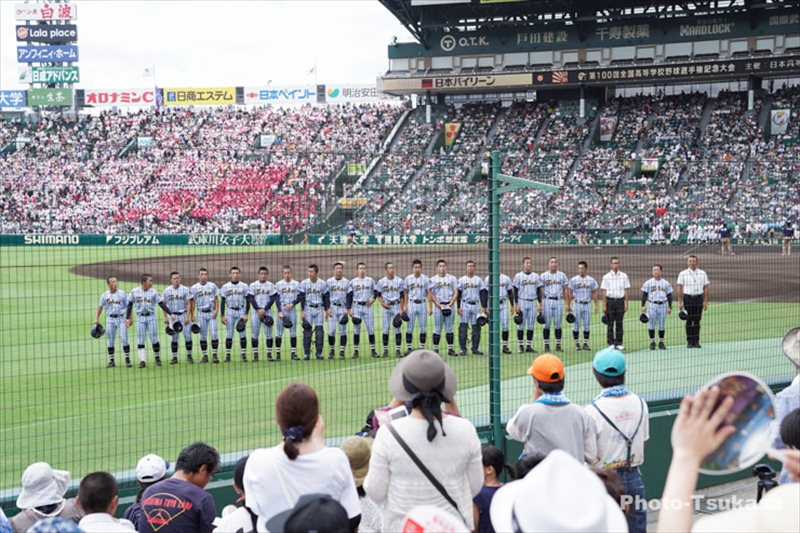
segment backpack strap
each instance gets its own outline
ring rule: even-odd
[[[642,424],[644,412],[644,403],[641,397],[639,397],[641,409],[640,412],[640,417],[636,428],[632,435],[629,437],[619,429],[609,417],[596,405],[595,400],[590,405],[595,408],[598,412],[612,428],[618,432],[624,439],[627,447],[626,458],[626,468],[631,468],[632,456],[632,444]]]

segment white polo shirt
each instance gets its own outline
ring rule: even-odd
[[[702,295],[705,286],[709,284],[708,278],[705,272],[699,269],[686,269],[679,274],[677,284],[683,286],[683,294],[693,296]]]
[[[615,275],[614,271],[610,271],[602,277],[601,289],[606,290],[606,298],[623,298],[625,295],[625,290],[631,287],[628,276],[624,272],[618,271]]]

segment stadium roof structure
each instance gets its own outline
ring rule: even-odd
[[[550,23],[573,24],[580,30],[581,26],[589,23],[621,21],[626,19],[647,17],[662,18],[678,18],[754,11],[760,9],[800,7],[800,0],[707,0],[695,2],[677,0],[379,0],[400,22],[425,49],[430,48],[432,35],[437,31],[468,31],[480,29],[519,28],[541,26]]]

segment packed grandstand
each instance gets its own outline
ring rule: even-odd
[[[143,109],[135,112],[107,111],[74,119],[44,116],[38,121],[17,119],[0,122],[0,229],[7,234],[69,233],[224,233],[256,230],[263,233],[293,233],[309,230],[333,211],[338,200],[334,180],[346,164],[356,161],[370,166],[344,194],[367,200],[352,216],[360,234],[487,232],[487,191],[484,171],[487,151],[500,150],[504,173],[560,185],[558,194],[534,190],[508,192],[502,199],[502,223],[505,234],[552,228],[580,228],[650,233],[654,225],[704,226],[777,227],[800,216],[800,86],[757,92],[753,111],[747,111],[747,92],[721,92],[713,97],[700,93],[620,97],[603,102],[589,101],[583,118],[575,100],[491,102],[433,106],[433,118],[428,123],[424,106],[412,108],[410,102],[327,106],[190,109]],[[785,135],[764,134],[769,114],[772,109],[791,109],[791,120]],[[601,141],[597,131],[604,116],[616,119],[610,141]],[[446,124],[461,124],[454,143],[442,143]],[[264,133],[275,135],[276,142],[267,149],[256,148],[255,138]],[[660,163],[656,172],[643,172],[641,162],[656,159]],[[151,146],[130,149],[139,137],[152,137]]]

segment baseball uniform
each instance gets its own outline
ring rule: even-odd
[[[540,275],[540,283],[542,284],[543,298],[543,313],[545,321],[543,331],[544,347],[545,351],[550,351],[550,330],[552,325],[555,329],[556,347],[557,352],[563,351],[561,347],[562,333],[562,323],[564,307],[563,301],[564,297],[564,288],[568,285],[569,281],[565,274],[558,269],[554,274],[549,270]]]
[[[429,298],[434,304],[438,303],[444,307],[451,305],[456,300],[458,283],[456,278],[449,274],[442,276],[437,275],[430,278],[429,285]],[[439,351],[439,346],[442,328],[445,327],[447,346],[448,344],[448,354],[453,355],[457,355],[453,349],[455,312],[448,317],[442,316],[442,309],[437,306],[433,308],[434,325],[433,342],[435,351]]]
[[[422,349],[426,346],[427,320],[427,292],[430,281],[429,277],[423,273],[418,276],[411,274],[405,278],[403,285],[403,289],[407,299],[407,312],[409,316],[409,320],[406,330],[406,346],[410,351],[412,348],[414,327],[418,324],[419,332],[419,344]]]
[[[793,224],[791,222],[787,221],[782,228],[782,256],[787,256],[787,257],[791,255],[792,241],[795,233]]]
[[[282,279],[276,283],[276,288],[278,295],[278,318],[276,326],[276,332],[275,345],[277,353],[276,359],[280,359],[282,342],[284,330],[284,320],[288,319],[291,323],[290,332],[291,358],[294,360],[298,360],[296,352],[297,342],[296,335],[298,323],[295,303],[297,299],[300,283],[293,279],[288,282]]]
[[[595,306],[597,305],[596,292],[599,286],[595,279],[588,275],[583,277],[577,275],[569,281],[568,287],[571,291],[571,300],[572,308],[575,319],[572,331],[576,349],[580,349],[579,338],[580,330],[583,329],[583,345],[582,349],[586,350],[590,349],[588,342],[590,335],[591,309],[591,301],[595,301]]]
[[[267,358],[270,362],[274,360],[272,355],[273,347],[273,335],[272,326],[268,326],[262,322],[259,312],[262,308],[265,312],[264,317],[272,315],[271,307],[277,301],[278,297],[276,286],[270,281],[261,282],[258,280],[250,284],[249,293],[252,297],[252,302],[256,305],[252,305],[253,311],[251,317],[251,344],[253,351],[253,361],[256,362],[259,358],[259,346],[261,329],[265,333]]]
[[[218,287],[214,283],[208,282],[202,284],[198,282],[191,287],[191,291],[194,297],[194,307],[197,313],[196,318],[200,328],[200,344],[202,355],[201,363],[208,363],[208,351],[207,338],[210,332],[212,344],[212,355],[214,362],[218,362],[217,354],[218,346],[218,324],[217,319],[214,313],[217,306],[219,291]]]
[[[332,277],[327,280],[330,294],[330,305],[331,315],[328,319],[328,330],[329,358],[334,358],[335,344],[336,338],[335,334],[338,326],[340,341],[340,359],[344,359],[347,342],[347,324],[340,324],[341,320],[352,307],[353,299],[353,290],[350,281],[344,277],[337,279],[336,277]]]
[[[500,316],[502,343],[502,352],[508,354],[512,353],[508,347],[509,331],[509,320],[510,316],[509,309],[509,303],[513,309],[515,302],[515,297],[513,284],[510,278],[506,275],[501,273],[500,278],[499,304],[500,310]],[[486,276],[484,282],[488,292],[490,285],[490,276]]]
[[[183,333],[187,356],[187,362],[192,363],[192,339],[191,335],[189,311],[189,301],[194,299],[190,289],[181,284],[177,289],[170,285],[162,292],[162,298],[172,312],[175,317],[175,322],[182,322],[183,328]],[[174,333],[171,337],[171,345],[172,359],[169,364],[177,364],[178,360],[178,346],[180,333]]]
[[[521,271],[515,275],[513,283],[515,289],[517,302],[520,310],[523,316],[523,323],[519,325],[517,330],[518,346],[519,351],[523,352],[523,334],[527,336],[524,351],[528,353],[535,353],[532,347],[536,314],[537,300],[541,303],[541,298],[540,289],[542,285],[538,274],[532,272],[528,273]]]
[[[324,314],[330,307],[330,295],[329,288],[326,282],[320,279],[313,281],[308,277],[299,284],[296,304],[300,303],[303,307],[304,321],[310,324],[311,328],[304,328],[303,334],[304,360],[310,360],[312,333],[313,331],[316,350],[316,359],[323,359],[324,337]]]
[[[353,299],[352,316],[361,320],[366,328],[368,334],[371,351],[373,357],[379,357],[375,347],[374,314],[371,305],[377,297],[375,290],[376,285],[372,277],[368,277],[351,279]],[[362,324],[354,324],[353,328],[354,334],[354,353],[353,357],[357,357],[360,344],[360,335]]]
[[[115,357],[115,345],[117,333],[118,332],[128,366],[130,357],[130,348],[128,338],[128,331],[125,323],[126,317],[126,310],[128,303],[128,297],[126,293],[118,289],[114,292],[109,291],[105,291],[101,296],[98,307],[104,308],[106,313],[106,320],[107,350],[110,362],[113,362]]]
[[[641,301],[643,309],[646,302],[649,302],[648,312],[649,322],[649,327],[650,349],[655,350],[655,327],[658,326],[659,344],[659,349],[667,349],[664,343],[665,323],[668,309],[672,310],[672,294],[673,290],[670,283],[665,279],[656,280],[655,276],[644,283],[641,289],[642,292]]]
[[[382,306],[382,332],[384,356],[388,355],[389,347],[389,332],[394,318],[400,313],[401,301],[404,295],[403,288],[403,280],[397,276],[392,277],[394,278],[383,277],[378,283],[376,287],[376,293],[381,300],[388,308]],[[402,331],[401,327],[394,328],[395,338],[395,349],[397,358],[402,356]]]
[[[468,276],[464,275],[458,281],[458,295],[457,299],[460,312],[459,331],[459,337],[460,355],[466,355],[467,338],[469,326],[472,326],[472,352],[476,355],[483,355],[479,350],[481,328],[475,323],[482,308],[488,307],[488,292],[482,279],[478,275]]]
[[[141,287],[137,287],[131,291],[128,300],[127,316],[129,320],[135,307],[137,318],[136,325],[138,345],[138,353],[140,360],[140,368],[145,368],[145,344],[148,333],[152,345],[157,366],[161,366],[160,355],[160,345],[158,337],[157,322],[155,308],[157,304],[170,315],[169,309],[163,301],[161,295],[152,287],[145,291]]]
[[[248,302],[249,288],[246,283],[240,281],[236,282],[227,282],[220,290],[221,301],[220,312],[221,316],[226,318],[226,336],[225,347],[226,353],[225,362],[230,362],[233,339],[236,324],[241,319],[246,316],[250,306]],[[247,362],[246,347],[246,330],[239,332],[241,356],[242,362]]]

